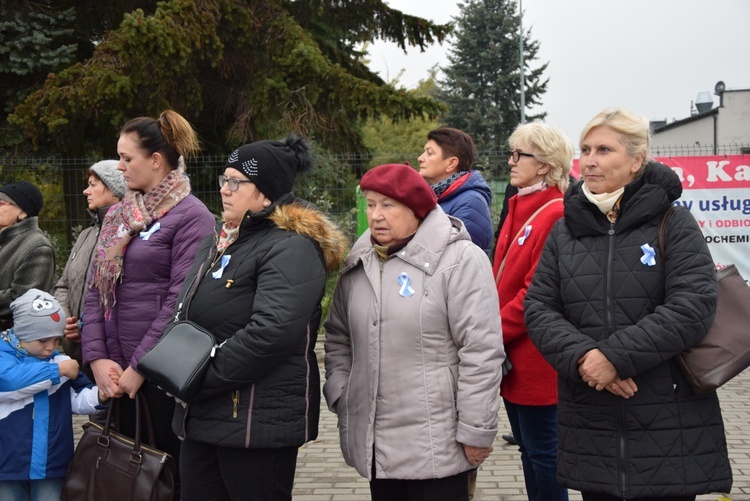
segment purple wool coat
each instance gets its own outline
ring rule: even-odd
[[[198,246],[202,239],[213,232],[215,219],[202,202],[190,194],[151,226],[150,231],[157,223],[160,227],[146,238],[139,236],[133,237],[126,247],[122,277],[115,287],[116,302],[113,306],[111,318],[105,319],[97,288],[92,285],[87,292],[83,316],[82,342],[84,365],[99,359],[110,359],[120,364],[123,369],[130,366],[137,370],[138,361],[159,339],[176,310],[176,299],[185,277],[193,262]]]

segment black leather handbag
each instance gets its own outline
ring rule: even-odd
[[[138,371],[144,375],[152,382],[170,394],[187,403],[192,399],[199,389],[211,360],[217,348],[215,338],[209,331],[189,320],[181,320],[169,325],[160,339],[138,362]]]

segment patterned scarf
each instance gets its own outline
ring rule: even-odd
[[[452,184],[454,182],[465,175],[470,173],[470,171],[460,171],[431,186],[437,197],[439,198]]]
[[[232,222],[226,220],[222,226],[217,245],[217,252],[221,254],[238,238],[239,232],[239,226]]]
[[[190,193],[190,184],[187,176],[178,170],[172,170],[161,182],[158,186],[146,193],[128,190],[122,203],[112,208],[105,216],[95,254],[95,267],[90,286],[95,286],[99,291],[101,304],[104,308],[106,318],[110,318],[112,308],[116,302],[115,287],[122,277],[125,251],[130,240],[166,214]]]

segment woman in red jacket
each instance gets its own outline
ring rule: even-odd
[[[573,156],[573,148],[569,139],[558,129],[542,123],[531,123],[519,126],[509,138],[508,163],[510,167],[510,182],[519,192],[509,200],[509,212],[500,232],[494,256],[493,268],[499,297],[504,346],[512,368],[502,380],[501,393],[514,436],[520,449],[528,499],[551,501],[568,499],[567,491],[556,483],[557,419],[557,374],[530,341],[524,321],[523,301],[532,279],[547,236],[553,225],[563,214],[563,195],[569,184],[569,173]]]

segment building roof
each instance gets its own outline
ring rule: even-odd
[[[662,126],[654,127],[653,132],[654,134],[682,126],[686,124],[691,122],[700,120],[707,117],[714,115],[718,115],[719,107],[715,107],[703,113],[698,113],[689,117],[671,122]]]
[[[719,113],[719,106],[717,106],[708,111],[689,116],[689,117],[671,122],[666,124],[653,127],[652,133],[656,134],[662,132],[679,127],[688,123],[702,119]],[[726,89],[723,93],[746,92],[750,92],[750,88],[746,89]]]

